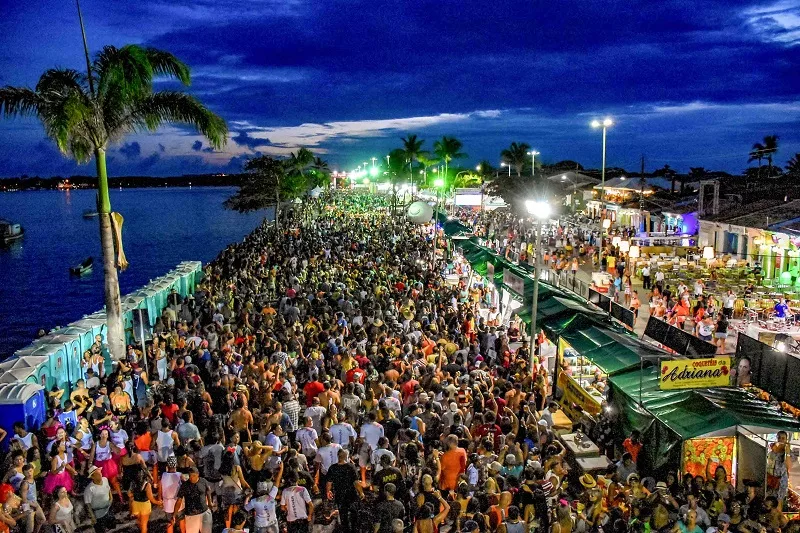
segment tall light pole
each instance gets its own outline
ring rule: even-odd
[[[541,153],[535,150],[533,150],[526,153],[528,154],[526,155],[530,155],[532,159],[532,177],[535,177],[535,156],[540,154]]]
[[[436,258],[437,238],[438,230],[437,232],[438,220],[439,198],[440,189],[444,186],[445,182],[444,178],[438,178],[434,180],[434,185],[436,189],[436,198],[433,221],[434,222],[433,231],[433,255],[432,262],[433,268],[435,268]]]
[[[372,164],[373,169],[375,167],[375,163],[377,159],[378,158],[373,157],[371,158]]]
[[[511,177],[511,164],[509,163],[501,162],[500,166],[503,167],[508,167],[508,176]]]
[[[526,202],[526,207],[528,211],[536,220],[536,240],[534,249],[535,259],[535,263],[531,325],[531,335],[532,340],[530,356],[529,369],[533,376],[535,360],[535,354],[538,336],[537,329],[538,296],[539,282],[541,274],[541,241],[542,221],[549,218],[551,213],[551,208],[550,204],[544,201],[538,201],[530,200]]]
[[[605,118],[602,122],[598,120],[592,121],[591,126],[596,129],[602,127],[602,156],[601,179],[600,208],[600,224],[602,224],[602,214],[604,209],[605,183],[606,153],[606,140],[607,128],[613,125],[613,122],[611,118]],[[601,254],[603,243],[603,230],[601,225],[600,232],[600,241],[598,249],[598,268],[600,268]]]

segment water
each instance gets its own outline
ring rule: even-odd
[[[39,328],[49,329],[72,322],[103,307],[103,275],[97,218],[83,219],[82,212],[95,209],[96,190],[50,191],[0,193],[0,217],[22,224],[26,233],[24,238],[0,250],[0,356],[6,356],[31,342]],[[170,270],[183,260],[211,261],[227,244],[240,240],[257,226],[267,212],[241,214],[224,209],[222,202],[234,192],[234,188],[194,188],[111,190],[112,208],[123,215],[123,245],[130,267],[118,275],[122,294],[131,292]],[[69,268],[89,256],[95,259],[94,271],[80,278],[69,275]]]

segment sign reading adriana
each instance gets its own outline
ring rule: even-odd
[[[713,358],[689,359],[661,361],[660,384],[662,390],[697,388],[708,388],[725,386],[729,385],[729,376],[731,361],[730,357],[717,357]]]

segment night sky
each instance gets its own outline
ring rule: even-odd
[[[645,154],[649,170],[668,164],[683,172],[693,165],[739,173],[746,167],[750,145],[773,133],[781,137],[776,163],[782,165],[800,149],[800,0],[603,1],[587,0],[435,0],[158,0],[82,1],[90,48],[95,51],[105,44],[137,43],[170,50],[192,67],[193,83],[189,90],[227,120],[232,134],[225,152],[212,152],[200,137],[180,128],[166,128],[155,134],[132,136],[109,151],[109,174],[172,174],[240,171],[243,159],[257,152],[282,155],[303,145],[328,160],[332,169],[349,170],[372,157],[383,157],[407,133],[419,133],[430,149],[434,139],[446,134],[462,139],[470,165],[484,158],[497,164],[500,151],[513,141],[530,143],[547,163],[572,158],[592,168],[600,165],[600,134],[589,127],[590,120],[610,115],[618,122],[608,133],[608,165],[638,169],[640,154]],[[34,85],[42,71],[53,66],[84,68],[75,4],[72,0],[3,1],[0,22],[0,85]],[[93,173],[93,165],[79,167],[59,154],[35,120],[0,120],[0,176]]]

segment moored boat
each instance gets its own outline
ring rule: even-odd
[[[5,243],[9,243],[22,238],[24,235],[24,228],[20,224],[16,224],[9,221],[0,219],[0,242]]]
[[[93,266],[93,258],[90,256],[83,261],[79,264],[70,268],[70,273],[73,275],[77,275],[79,276],[88,273],[92,270]]]

